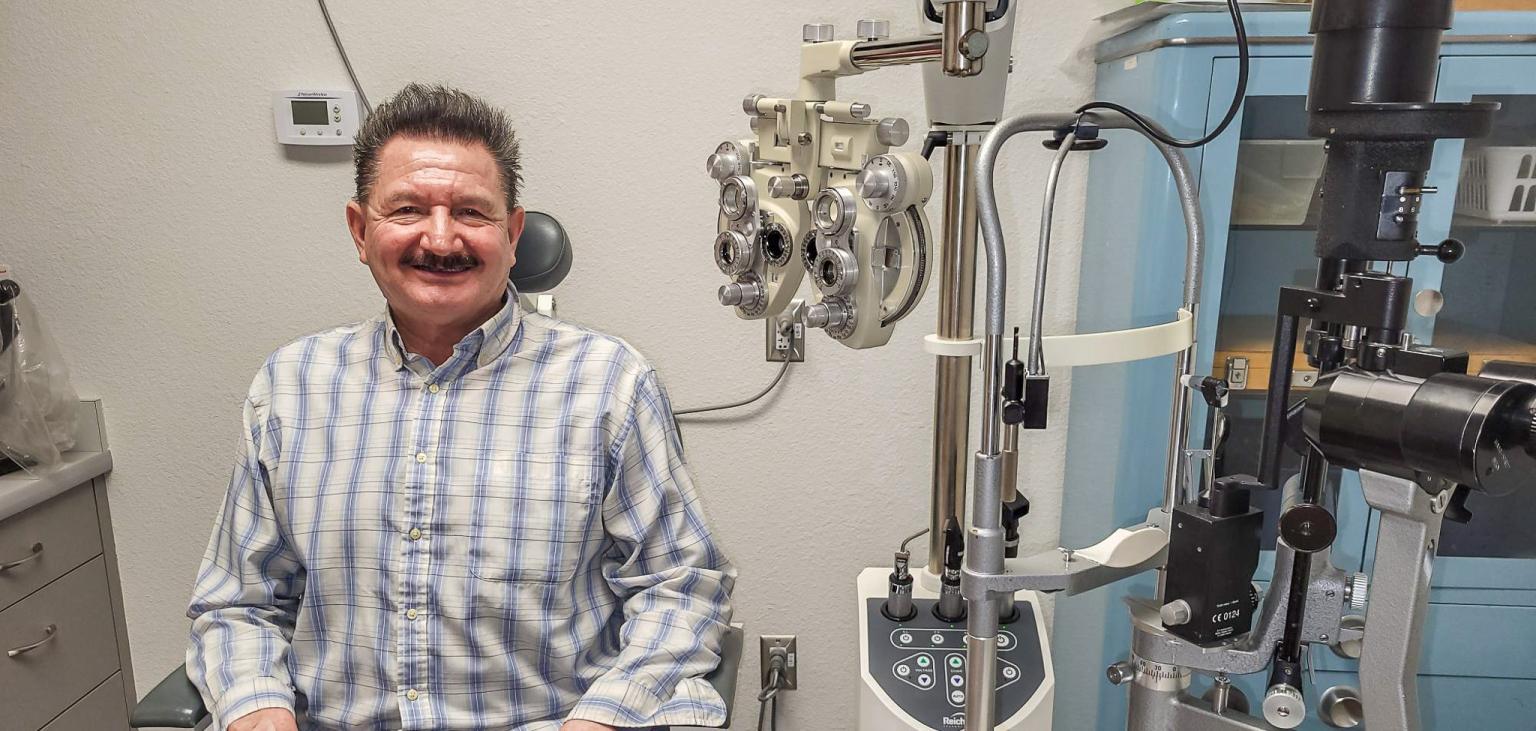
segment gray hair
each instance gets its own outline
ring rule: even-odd
[[[506,114],[480,98],[444,85],[411,83],[373,110],[356,134],[353,152],[357,202],[365,204],[378,175],[378,154],[385,144],[397,136],[449,140],[470,144],[483,144],[494,158],[509,211],[516,206],[522,181],[519,142]]]

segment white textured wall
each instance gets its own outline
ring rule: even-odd
[[[232,462],[241,396],[266,352],[298,334],[370,316],[382,302],[344,231],[342,209],[352,174],[346,149],[285,148],[274,142],[269,92],[292,87],[345,88],[347,79],[313,2],[177,2],[0,1],[0,259],[20,276],[67,353],[80,392],[104,398],[116,465],[110,485],[139,692],[181,661],[184,603]],[[712,300],[720,279],[710,259],[716,185],[703,174],[702,160],[717,142],[746,132],[738,101],[748,92],[789,93],[794,89],[800,23],[824,20],[849,33],[860,14],[891,18],[897,35],[915,31],[915,3],[906,0],[649,3],[333,1],[332,11],[363,83],[375,102],[410,80],[445,81],[510,108],[525,141],[528,205],[558,215],[576,241],[576,267],[560,294],[562,314],[633,341],[661,371],[679,407],[730,399],[755,391],[774,371],[762,361],[762,328],[739,321]],[[734,418],[685,426],[690,458],[717,530],[741,570],[736,616],[755,633],[797,633],[801,643],[801,689],[786,696],[783,729],[852,728],[856,646],[852,580],[861,567],[886,563],[898,539],[927,522],[932,365],[918,343],[934,326],[936,298],[933,292],[886,349],[854,353],[813,332],[808,357],[771,400]],[[1074,60],[1094,16],[1122,1],[1023,4],[1008,108],[1011,113],[1060,109],[1087,98],[1091,75]],[[1040,548],[1055,544],[1067,385],[1057,385],[1057,429],[1031,437],[1028,540]],[[1044,151],[1032,142],[1016,143],[1001,188],[1015,247],[1015,281],[1029,282]],[[1083,194],[1078,162],[1063,193],[1049,326],[1059,332],[1071,325]],[[918,71],[909,67],[842,82],[842,95],[925,128]],[[753,675],[743,674],[739,728],[756,719]],[[756,668],[755,640],[746,667]]]

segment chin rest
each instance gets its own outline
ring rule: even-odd
[[[542,212],[526,211],[524,229],[518,241],[515,253],[516,261],[510,272],[510,278],[517,292],[524,294],[544,292],[556,287],[568,274],[572,263],[572,251],[570,241],[563,227],[551,216]]]
[[[199,692],[187,676],[184,664],[168,675],[138,703],[132,714],[130,724],[131,728],[196,728],[208,719],[208,713]],[[720,662],[716,669],[704,677],[724,699],[727,709],[727,720],[721,728],[729,728],[736,689],[739,666],[742,658],[743,640],[743,628],[732,625],[722,638]]]

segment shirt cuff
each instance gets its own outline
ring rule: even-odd
[[[581,698],[566,718],[592,721],[620,728],[647,728],[655,726],[688,726],[721,727],[727,719],[725,702],[710,684],[700,678],[688,678],[679,682],[670,698],[661,698],[647,685],[626,678],[604,677],[594,683]]]
[[[295,692],[287,682],[271,677],[259,677],[237,682],[225,688],[212,707],[216,729],[224,729],[231,723],[248,714],[268,708],[282,708],[292,711],[295,704]]]

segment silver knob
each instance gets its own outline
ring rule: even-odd
[[[1289,685],[1277,684],[1270,687],[1266,693],[1262,705],[1264,719],[1272,725],[1281,729],[1297,728],[1305,719],[1305,704],[1299,691]]]
[[[1164,626],[1169,627],[1178,626],[1186,624],[1192,619],[1192,609],[1185,600],[1180,599],[1163,605],[1160,610],[1160,617]]]
[[[748,304],[758,299],[761,295],[761,284],[754,282],[742,282],[740,283],[731,283],[721,286],[718,291],[718,297],[721,304],[727,306],[738,306]]]
[[[910,135],[910,127],[904,119],[898,118],[885,118],[879,122],[876,131],[877,140],[882,144],[892,147],[897,147],[906,143]]]
[[[1110,683],[1117,686],[1122,685],[1134,679],[1135,675],[1134,667],[1128,661],[1119,661],[1107,667],[1105,673],[1107,678]]]
[[[865,119],[869,117],[872,110],[869,104],[855,102],[850,105],[850,115],[855,119]]]
[[[843,305],[838,302],[833,301],[815,303],[805,309],[805,323],[808,327],[829,329],[840,327],[846,323],[847,313]]]
[[[960,39],[960,51],[964,56],[973,61],[983,58],[989,49],[990,41],[988,34],[982,30],[971,30]]]
[[[808,179],[805,175],[797,173],[787,176],[773,176],[769,182],[769,193],[772,198],[789,198],[795,200],[803,200],[808,197],[809,187]]]
[[[804,24],[802,38],[805,43],[819,43],[833,40],[835,35],[835,30],[833,24],[813,23],[813,24]]]
[[[710,155],[707,160],[706,168],[710,177],[718,181],[722,181],[736,174],[740,165],[740,157],[734,150],[721,150]]]
[[[1351,609],[1357,612],[1364,610],[1367,600],[1369,581],[1367,575],[1362,573],[1354,573],[1345,589],[1345,596]]]
[[[867,40],[882,40],[890,36],[890,21],[883,19],[860,19],[857,24],[857,36]]]
[[[892,170],[885,168],[866,168],[857,175],[856,184],[859,195],[867,200],[884,198],[891,193],[895,180],[895,175]]]
[[[744,98],[743,105],[743,111],[747,114],[753,116],[761,116],[758,107],[758,103],[765,96],[761,94],[751,94]]]

